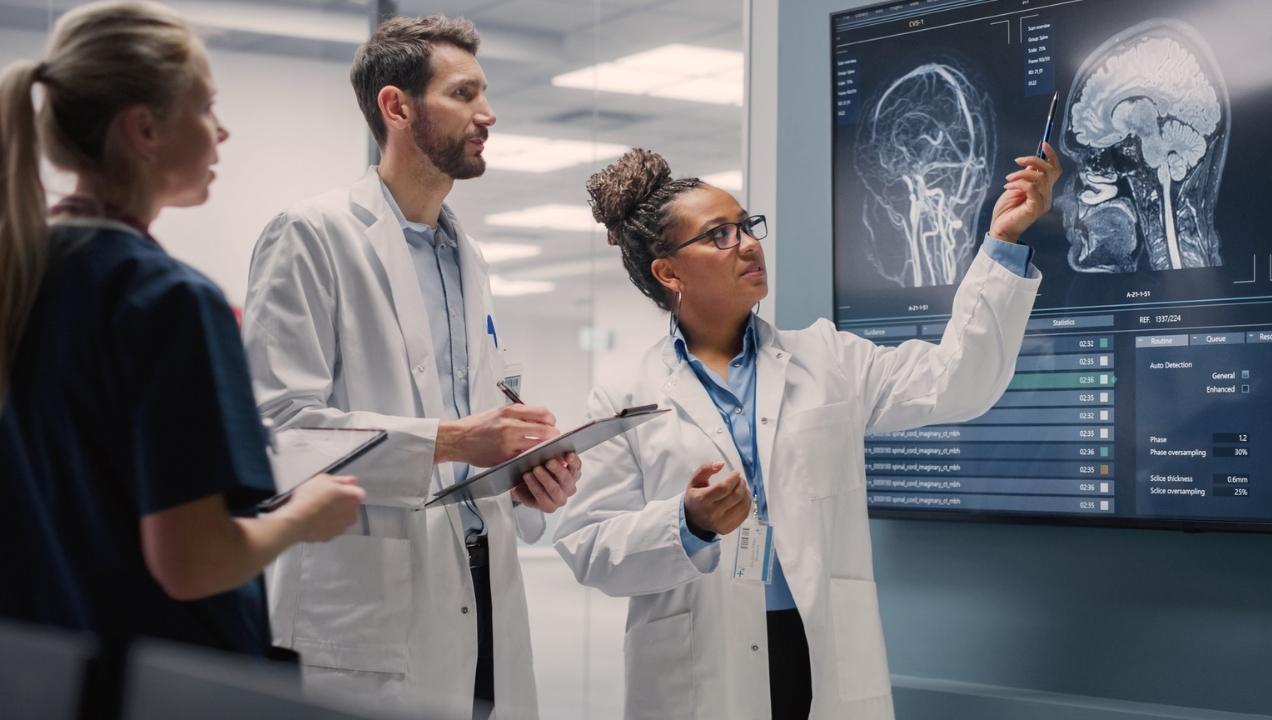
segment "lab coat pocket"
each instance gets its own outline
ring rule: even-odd
[[[694,716],[694,663],[692,647],[692,624],[690,612],[685,612],[634,627],[628,631],[625,642],[626,676],[625,719],[630,720],[672,720],[680,718],[688,719]]]
[[[304,665],[381,673],[405,673],[408,665],[406,638],[408,633],[411,602],[411,549],[409,540],[365,536],[343,535],[325,543],[304,545],[300,573],[300,589],[295,624],[295,649],[300,652]]]
[[[783,435],[778,441],[792,449],[791,458],[792,467],[811,500],[835,496],[843,489],[859,482],[859,474],[846,471],[846,448],[862,442],[861,434],[853,432],[856,404],[852,402],[838,402],[795,411],[782,419]]]
[[[858,701],[890,694],[891,688],[879,610],[876,585],[873,581],[837,578],[832,577],[829,584],[831,617],[834,629],[835,650],[837,655],[840,696],[843,701]]]

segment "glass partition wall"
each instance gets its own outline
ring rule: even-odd
[[[500,338],[507,362],[521,365],[525,401],[551,407],[563,428],[582,422],[591,386],[632,372],[645,351],[667,331],[667,317],[630,284],[619,255],[590,215],[585,180],[630,147],[644,147],[664,154],[676,176],[695,175],[740,195],[743,109],[742,0],[274,0],[259,2],[205,0],[169,3],[197,25],[207,40],[217,88],[217,113],[232,136],[222,147],[211,200],[199,208],[165,211],[152,229],[167,250],[214,278],[237,306],[244,302],[250,253],[262,228],[277,213],[300,199],[351,183],[375,155],[348,82],[349,62],[378,16],[443,14],[473,19],[483,37],[479,58],[490,82],[489,95],[497,116],[487,147],[488,170],[482,178],[458,182],[448,201],[490,262]],[[550,545],[556,518],[551,518],[543,540],[521,549],[532,627],[541,716],[557,719],[619,717],[623,695],[622,648],[627,601],[581,587]],[[52,22],[76,2],[0,0],[0,64],[42,54]],[[48,182],[55,198],[70,187],[52,172]]]
[[[743,108],[742,0],[643,2],[636,0],[507,1],[420,3],[417,12],[439,10],[473,18],[484,36],[481,54],[498,120],[488,145],[488,171],[480,181],[458,184],[452,204],[484,247],[493,269],[495,301],[511,361],[522,363],[525,400],[550,406],[564,428],[584,420],[589,387],[631,374],[647,349],[667,332],[667,318],[629,282],[618,248],[607,245],[604,229],[592,219],[585,185],[587,178],[633,146],[662,152],[676,175],[698,175],[740,194]],[[544,539],[520,552],[529,605],[542,716],[554,718],[621,717],[623,692],[623,642],[627,602],[581,586],[550,545],[556,524],[552,517]]]

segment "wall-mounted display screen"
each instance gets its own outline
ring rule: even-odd
[[[1054,92],[1060,93],[1053,142],[1065,167],[1052,210],[1025,235],[1044,278],[1012,382],[994,409],[969,422],[866,437],[867,492],[871,512],[881,516],[1009,518],[1110,525],[1272,531],[1272,203],[1272,43],[1267,41],[1272,4],[1244,0],[904,0],[831,15],[835,320],[840,328],[884,344],[940,339],[956,288],[988,231],[990,211],[1015,158],[1036,151]]]

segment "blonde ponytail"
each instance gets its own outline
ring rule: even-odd
[[[41,150],[57,167],[125,189],[134,186],[133,167],[136,159],[127,157],[111,131],[118,113],[129,106],[145,105],[161,116],[170,111],[197,75],[193,57],[202,45],[178,14],[155,2],[115,1],[81,5],[62,16],[54,27],[47,56],[43,62],[19,61],[7,67],[0,79],[0,400],[2,404],[13,372],[17,348],[48,264],[48,239],[45,192],[38,173]],[[45,96],[37,116],[32,95],[33,85],[42,83]]]
[[[41,70],[41,65],[31,61],[19,61],[8,66],[0,77],[0,404],[6,395],[19,342],[44,274],[47,261],[46,207],[45,194],[39,172],[40,151],[36,128],[36,115],[32,92]]]

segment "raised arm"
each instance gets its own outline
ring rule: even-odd
[[[1046,159],[1027,155],[1014,160],[1020,169],[1007,176],[1004,190],[994,206],[988,238],[957,290],[951,314],[939,345],[913,340],[896,347],[881,347],[846,333],[835,333],[828,323],[824,328],[843,368],[860,369],[857,379],[862,399],[870,410],[867,432],[886,432],[930,424],[960,421],[978,416],[994,405],[1010,383],[1027,321],[1042,277],[1035,268],[1022,264],[1015,272],[1002,262],[1012,255],[992,246],[998,243],[1016,243],[1032,223],[1051,209],[1053,187],[1061,173],[1059,158],[1049,144],[1044,144]]]

